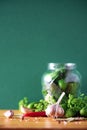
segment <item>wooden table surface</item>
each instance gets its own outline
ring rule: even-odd
[[[4,112],[7,110],[0,110],[0,130],[12,130],[17,129],[15,130],[19,129],[24,130],[22,129],[27,130],[27,129],[32,130],[61,130],[59,129],[63,130],[78,129],[78,130],[83,129],[87,129],[87,120],[83,121],[74,121],[70,122],[62,121],[58,121],[55,119],[47,117],[28,117],[23,120],[19,117],[14,116],[12,119],[11,119],[4,117]],[[14,110],[15,115],[16,114],[20,114],[21,113],[17,110]]]

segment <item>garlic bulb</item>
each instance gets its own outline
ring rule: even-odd
[[[57,117],[55,118],[59,117],[63,117],[64,115],[64,110],[59,104],[57,107],[57,104],[51,104],[53,105],[49,105],[45,111],[47,116],[52,117]]]
[[[45,111],[47,116],[54,117],[56,109],[56,104],[51,104],[53,105],[49,105]]]
[[[56,118],[61,117],[65,116],[64,115],[64,110],[59,104],[56,108],[55,116]]]
[[[49,105],[45,111],[47,116],[53,117],[57,117],[55,118],[59,117],[63,117],[64,115],[64,109],[59,105],[61,101],[65,94],[65,92],[62,92],[62,93],[59,98],[57,102],[55,104]]]

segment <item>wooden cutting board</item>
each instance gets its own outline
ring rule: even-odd
[[[67,120],[63,120],[55,119],[47,117],[27,117],[23,119],[25,120],[22,120],[19,116],[15,116],[12,118],[10,119],[3,116],[5,115],[3,115],[6,110],[0,110],[0,130],[8,130],[8,129],[12,130],[16,129],[14,130],[20,129],[29,130],[27,129],[32,130],[30,129],[35,130],[61,130],[59,129],[63,130],[78,129],[78,130],[81,129],[79,130],[83,129],[81,130],[85,129],[86,130],[87,128],[87,120],[81,120],[77,121],[79,120],[74,121],[72,120],[67,122]],[[14,110],[15,115],[19,115],[21,114],[18,110]]]

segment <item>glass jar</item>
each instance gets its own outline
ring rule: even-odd
[[[64,64],[58,63],[48,63],[48,67],[47,71],[43,74],[41,84],[42,82],[42,93],[44,97],[45,100],[52,104],[53,103],[57,101],[61,93],[64,91],[66,95],[67,98],[69,94],[73,94],[74,96],[78,96],[78,95],[80,91],[81,80],[81,76],[79,72],[78,72],[76,68],[76,64],[74,63],[68,63]]]
[[[57,101],[58,98],[61,93],[62,92],[60,87],[58,85],[58,80],[59,78],[63,78],[64,76],[64,72],[62,71],[65,71],[63,65],[60,63],[48,63],[48,67],[47,71],[43,74],[42,79],[42,83],[41,81],[42,85],[42,93],[45,99],[46,100],[50,102],[48,103],[53,103]]]
[[[76,63],[67,63],[65,64],[66,74],[65,81],[67,85],[66,88],[65,93],[66,91],[66,95],[67,95],[71,94],[75,96],[79,96],[80,92],[81,82],[81,75],[79,71],[78,72]]]

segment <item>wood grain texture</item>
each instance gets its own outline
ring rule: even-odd
[[[61,121],[56,121],[55,119],[47,117],[28,117],[23,120],[19,117],[15,116],[11,119],[4,117],[4,115],[3,115],[6,110],[0,110],[0,130],[13,130],[17,129],[15,130],[19,129],[24,130],[30,129],[28,130],[61,130],[59,129],[64,130],[68,129],[67,130],[75,129],[73,130],[77,129],[79,130],[84,129],[86,130],[87,128],[87,120],[83,121],[75,121],[71,122]],[[17,114],[19,115],[21,114],[18,110],[14,110],[14,114],[17,115]]]

